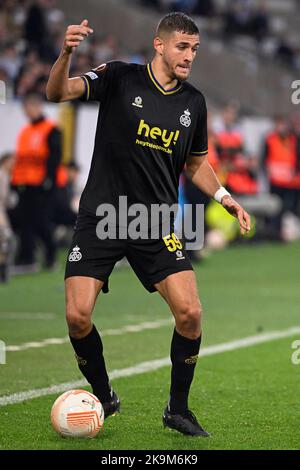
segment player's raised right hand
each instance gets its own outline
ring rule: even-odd
[[[69,25],[66,31],[64,40],[63,49],[66,53],[71,54],[79,45],[86,37],[93,33],[93,29],[88,26],[88,20],[86,19],[81,22],[81,25]]]

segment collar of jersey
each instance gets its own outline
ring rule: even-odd
[[[150,63],[148,63],[147,66],[147,71],[149,76],[151,80],[155,86],[162,94],[167,95],[173,94],[180,90],[182,87],[182,83],[181,85],[179,81],[175,88],[173,88],[169,90],[165,90],[156,79],[153,73],[152,68]]]

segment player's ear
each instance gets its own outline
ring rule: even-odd
[[[153,42],[154,48],[158,54],[162,55],[163,51],[164,43],[163,45],[163,41],[159,36],[155,37]]]

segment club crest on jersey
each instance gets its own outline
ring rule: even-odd
[[[137,96],[132,103],[132,105],[140,108],[143,108],[142,99],[140,96]]]
[[[81,260],[82,258],[82,253],[80,252],[80,248],[76,245],[73,249],[69,256],[68,260],[71,262],[76,262]]]
[[[191,122],[190,114],[191,114],[189,110],[187,108],[182,115],[180,117],[180,122],[183,126],[188,127],[190,126]]]

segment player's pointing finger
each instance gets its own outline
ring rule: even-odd
[[[89,20],[85,19],[81,22],[80,26],[85,26],[83,27],[87,28],[88,32],[92,33],[93,31],[92,29],[88,27],[88,21]]]
[[[242,208],[239,208],[237,212],[237,217],[240,225],[240,229],[243,236],[244,235],[246,230],[246,225],[244,219],[244,212]]]

